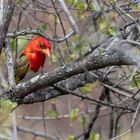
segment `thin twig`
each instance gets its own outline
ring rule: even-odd
[[[72,27],[73,31],[78,33],[78,28],[74,20],[67,7],[64,1],[65,0],[58,0],[62,7],[64,11],[65,12],[68,19]]]
[[[121,110],[119,114],[117,115],[114,126],[114,137],[116,137],[119,129],[118,126],[119,128],[119,121],[124,114],[129,113],[130,113],[130,112],[122,110]]]
[[[91,121],[88,126],[88,128],[84,136],[84,139],[87,140],[89,139],[90,135],[90,134],[95,123],[99,115],[101,107],[102,107],[102,104],[97,104],[96,109],[96,111],[93,116]],[[100,101],[104,101],[105,97],[104,90],[104,88],[101,95],[99,98]]]
[[[133,47],[138,47],[136,48],[140,49],[140,42],[128,39],[124,40],[123,40],[120,42],[121,44],[126,43],[131,44],[136,46]]]
[[[131,132],[131,129],[130,129],[125,132],[111,139],[112,140],[116,140],[125,135]]]
[[[51,0],[53,6],[60,21],[60,25],[61,25],[64,36],[66,36],[66,32],[64,26],[60,15],[57,9],[53,0]],[[70,51],[68,40],[66,39],[65,41],[69,52],[71,55],[71,49]]]
[[[59,140],[55,137],[51,136],[47,135],[47,136],[43,133],[32,129],[20,126],[17,126],[17,130],[20,131],[34,135],[39,137],[46,138],[46,137],[50,140]]]
[[[135,122],[137,118],[137,116],[139,112],[140,106],[140,102],[139,102],[135,112],[133,116],[133,118],[131,124],[131,130],[133,130],[133,127]]]
[[[110,123],[109,137],[110,138],[112,138],[114,134],[114,108],[113,107],[109,107],[110,114],[109,112],[110,120],[109,124]],[[105,88],[105,92],[106,98],[109,104],[110,102],[112,105],[112,102],[109,89],[107,88]]]
[[[119,106],[112,104],[110,104],[100,100],[88,97],[88,96],[77,93],[69,90],[66,90],[60,87],[54,85],[54,87],[55,89],[65,93],[73,95],[78,97],[84,100],[84,99],[95,102],[96,103],[106,106],[110,106],[111,107],[125,110],[128,110],[135,111],[126,107]]]

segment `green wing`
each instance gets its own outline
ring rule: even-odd
[[[26,56],[22,55],[16,60],[14,68],[15,70],[15,77],[16,83],[17,83],[24,78],[29,69],[29,65],[28,58]]]

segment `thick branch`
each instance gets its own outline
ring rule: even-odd
[[[103,55],[94,56],[94,53],[93,53],[89,55],[84,59],[80,61],[74,62],[72,63],[59,68],[58,68],[52,72],[48,73],[46,73],[43,75],[39,75],[27,81],[17,85],[14,90],[14,91],[7,90],[9,91],[7,91],[1,95],[1,98],[10,99],[14,101],[19,101],[32,92],[34,92],[45,87],[50,86],[58,82],[68,78],[75,75],[82,73],[89,70],[94,70],[106,67],[106,66],[119,65],[127,65],[134,64],[134,60],[133,62],[132,59],[126,56],[123,57],[123,55],[121,52],[117,51],[113,51],[111,52],[107,52]]]
[[[1,3],[0,8],[0,54],[2,49],[2,48],[5,41],[5,39],[8,29],[10,21],[11,21],[13,12],[15,7],[15,0],[8,0],[6,3],[5,0],[1,0],[0,3],[1,1],[0,5]]]
[[[39,102],[43,102],[52,98],[53,98],[66,94],[64,93],[63,93],[58,90],[57,90],[53,87],[47,87],[30,94],[24,98],[24,99],[20,101],[20,104],[30,104]],[[82,86],[86,83],[90,83],[98,79],[92,75],[88,73],[83,73],[85,74],[81,74],[73,76],[65,80],[63,80],[56,84],[59,87],[61,87],[65,89],[66,90],[75,90],[77,88]]]

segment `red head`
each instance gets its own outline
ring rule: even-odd
[[[46,39],[42,37],[34,37],[27,45],[23,51],[22,51],[21,55],[26,55],[28,57],[30,69],[35,72],[37,72],[41,66],[42,67],[43,67],[46,57],[47,54],[50,58],[51,46],[50,42]]]

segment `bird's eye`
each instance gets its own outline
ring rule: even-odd
[[[43,43],[42,45],[41,43],[39,44],[40,48],[44,49]]]

